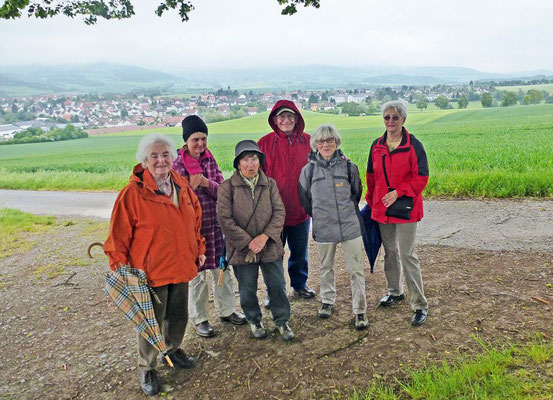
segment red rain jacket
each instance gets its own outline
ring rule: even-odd
[[[407,223],[420,221],[423,216],[423,203],[422,192],[427,184],[429,176],[427,157],[422,143],[418,140],[403,127],[401,143],[394,151],[390,152],[387,143],[387,133],[373,142],[370,151],[367,167],[366,179],[367,183],[366,201],[372,210],[372,219],[382,223]],[[405,195],[415,198],[410,220],[399,219],[385,216],[386,208],[381,200],[388,191],[383,171],[382,155],[384,155],[387,174],[391,188],[395,189],[400,197]]]
[[[311,150],[310,143],[310,135],[304,132],[305,122],[295,103],[286,99],[277,101],[268,117],[268,121],[273,131],[259,139],[258,144],[261,150],[265,155],[265,163],[263,170],[267,176],[275,179],[285,208],[286,214],[284,226],[295,226],[307,220],[308,216],[300,202],[298,191],[299,178],[302,169],[307,163],[309,154]],[[280,107],[286,107],[296,111],[297,119],[294,132],[289,136],[279,130],[272,118],[276,112]]]

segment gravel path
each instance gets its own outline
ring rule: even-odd
[[[506,250],[553,251],[553,200],[426,200],[425,205],[425,218],[421,221],[418,231],[418,243],[497,251]],[[117,194],[112,192],[67,192],[0,190],[0,207],[13,208],[32,213],[41,214],[108,219]]]

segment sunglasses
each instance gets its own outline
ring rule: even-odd
[[[321,145],[325,143],[330,144],[331,144],[335,142],[335,138],[331,137],[330,137],[326,139],[320,139],[316,140],[316,143],[319,145]]]
[[[385,117],[384,115],[384,120],[389,121],[391,118],[394,121],[398,121],[400,118],[401,117],[397,115],[389,116],[391,115],[386,115]]]

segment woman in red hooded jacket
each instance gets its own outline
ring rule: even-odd
[[[385,264],[384,268],[387,280],[388,294],[380,300],[380,306],[389,307],[404,299],[403,284],[404,277],[408,287],[411,306],[414,312],[411,322],[413,326],[420,326],[427,320],[428,304],[424,293],[422,277],[419,261],[414,251],[417,222],[423,218],[423,202],[422,193],[428,181],[428,163],[423,144],[403,127],[407,116],[407,107],[404,101],[391,101],[381,105],[386,131],[382,137],[378,138],[372,143],[367,168],[367,203],[372,210],[372,219],[378,222],[385,252]],[[408,220],[387,215],[387,209],[403,196],[408,196],[414,201]]]

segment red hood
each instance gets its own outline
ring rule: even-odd
[[[268,118],[268,122],[275,133],[283,134],[276,125],[273,121],[273,117],[277,110],[282,107],[286,107],[291,109],[295,111],[298,116],[294,131],[294,134],[297,135],[303,133],[305,128],[305,123],[303,117],[293,101],[287,100],[280,100],[276,102],[271,111]]]

